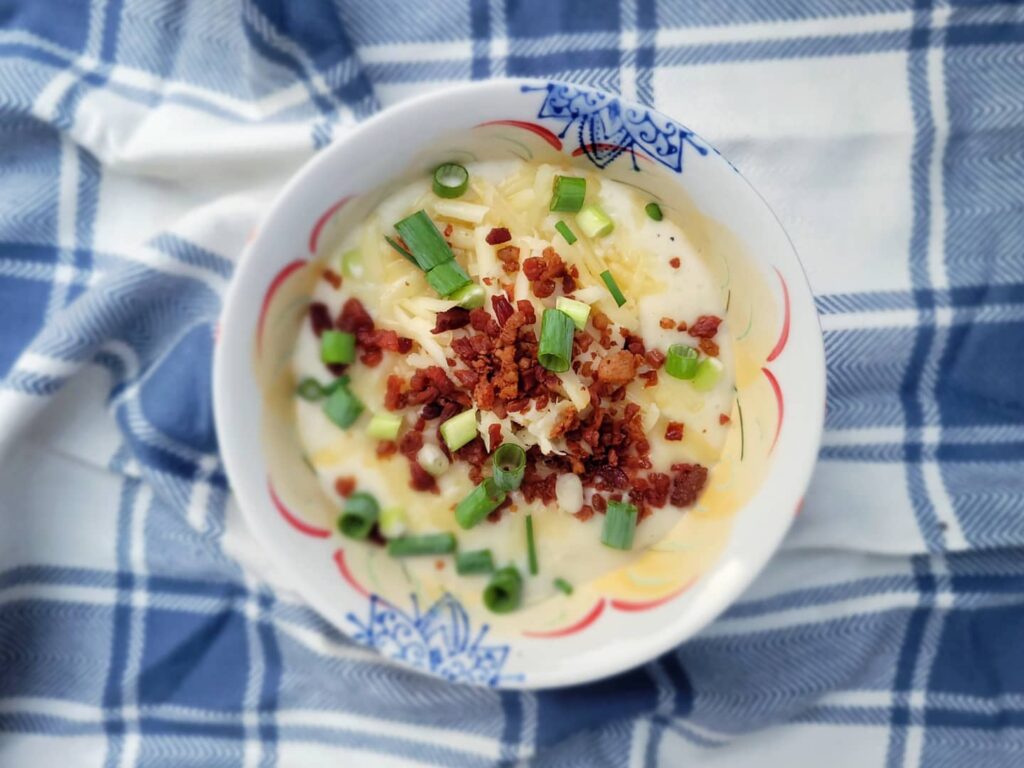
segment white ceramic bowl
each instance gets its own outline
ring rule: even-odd
[[[799,507],[814,464],[823,423],[825,379],[822,339],[810,290],[788,237],[764,201],[734,167],[701,138],[664,115],[611,95],[567,84],[507,80],[471,84],[409,100],[365,122],[318,154],[285,186],[239,264],[224,306],[214,374],[216,425],[231,484],[253,533],[281,567],[293,573],[307,601],[347,634],[393,658],[446,679],[494,686],[538,688],[586,682],[636,666],[684,641],[705,626],[742,592],[776,549]],[[718,548],[696,566],[681,566],[683,555],[653,554],[639,565],[663,579],[605,580],[581,587],[558,615],[533,612],[521,631],[488,634],[454,599],[442,599],[432,606],[372,594],[361,577],[352,544],[331,531],[330,522],[307,511],[310,500],[289,487],[288,474],[295,471],[282,424],[269,424],[261,385],[283,370],[304,303],[288,281],[322,250],[331,233],[354,223],[387,189],[460,153],[497,158],[517,154],[603,168],[611,177],[639,186],[661,202],[667,213],[701,227],[709,258],[718,259],[730,293],[729,325],[738,349],[738,396],[746,414],[734,412],[733,433],[704,497],[711,500],[686,515],[729,524]],[[686,550],[685,532],[677,536],[675,552]]]

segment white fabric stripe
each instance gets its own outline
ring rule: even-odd
[[[137,764],[141,745],[138,717],[138,685],[141,674],[145,639],[145,619],[149,603],[149,596],[146,589],[145,533],[147,514],[153,500],[153,492],[149,486],[140,483],[131,512],[129,535],[129,558],[131,569],[137,580],[130,596],[131,608],[126,662],[121,685],[121,715],[125,722],[124,741],[121,754],[121,765],[125,768],[131,768]]]
[[[633,721],[631,732],[630,750],[628,759],[628,763],[629,768],[643,768],[647,745],[650,738],[651,724],[649,719],[645,718],[638,718]]]
[[[227,279],[215,273],[203,268],[190,265],[172,258],[153,248],[144,245],[132,250],[128,256],[129,260],[163,273],[193,278],[206,284],[218,293],[223,293],[227,284]]]
[[[657,46],[662,47],[729,42],[777,41],[839,34],[852,35],[908,29],[912,21],[912,12],[901,11],[890,13],[793,20],[781,20],[775,23],[756,23],[732,25],[683,27],[658,30],[655,37]]]
[[[77,603],[104,606],[109,607],[114,605],[116,600],[116,589],[103,587],[73,586],[46,584],[20,584],[0,590],[0,604],[4,604],[22,601],[44,601]]]
[[[901,309],[899,310],[874,310],[825,315],[820,316],[823,331],[863,330],[887,328],[915,328],[918,324],[917,309]],[[1024,305],[1016,304],[996,304],[992,303],[976,308],[956,310],[950,307],[939,307],[935,309],[934,325],[939,328],[952,327],[954,318],[960,323],[998,323],[1019,322],[1024,320]]]
[[[418,63],[449,60],[465,61],[472,59],[472,39],[440,42],[405,42],[363,46],[359,48],[359,58],[366,64]]]
[[[259,603],[258,584],[246,573],[244,583],[249,592],[243,608],[246,628],[245,632],[249,658],[249,672],[243,697],[243,709],[242,720],[244,744],[243,749],[243,768],[257,768],[261,755],[261,747],[258,730],[259,726],[258,704],[265,673],[264,654],[258,630],[261,617],[261,611]],[[197,484],[209,487],[204,481]]]
[[[57,378],[61,378],[69,376],[76,372],[81,366],[80,362],[64,360],[44,355],[31,351],[26,351],[17,359],[16,369],[21,372]]]
[[[931,500],[938,520],[946,525],[944,533],[944,544],[947,549],[957,551],[969,548],[941,474],[941,469],[938,463],[931,461],[927,461],[922,464],[923,479],[926,491]]]
[[[57,212],[57,243],[61,248],[70,249],[76,246],[76,232],[79,168],[78,155],[76,146],[66,135],[62,135],[60,145],[61,160],[59,175],[59,194]]]
[[[928,262],[929,280],[933,289],[941,290],[949,286],[945,266],[945,235],[946,213],[944,202],[943,166],[946,144],[949,133],[947,107],[945,93],[944,66],[945,49],[940,48],[928,50],[928,83],[934,132],[934,140],[929,171],[929,192],[930,206]]]

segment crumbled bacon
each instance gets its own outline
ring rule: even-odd
[[[621,387],[631,381],[636,375],[636,363],[633,354],[623,349],[602,359],[598,367],[597,374],[598,381],[610,387]]]
[[[413,458],[409,460],[410,474],[410,485],[414,490],[438,494],[439,490],[435,478],[425,470]]]
[[[317,338],[321,337],[324,331],[332,329],[334,325],[331,319],[329,309],[325,304],[318,302],[313,302],[309,308],[309,313],[312,329]]]
[[[719,347],[717,343],[707,338],[700,338],[698,345],[701,351],[710,357],[717,357],[719,354]]]
[[[501,425],[498,423],[493,423],[488,428],[488,434],[490,450],[493,452],[496,448],[502,444],[502,434]]]
[[[336,290],[340,289],[343,282],[342,277],[332,270],[330,269],[325,269],[322,274],[323,279],[331,285]]]
[[[443,232],[444,237],[450,237],[454,230],[453,224],[448,223],[445,228]]]
[[[436,334],[464,327],[470,323],[470,314],[468,310],[458,307],[453,307],[450,309],[437,313],[435,317],[435,325],[431,332]]]
[[[673,257],[669,262],[670,266],[671,266],[675,269],[679,269],[681,265],[681,260],[677,257]]]
[[[720,317],[709,315],[701,315],[697,319],[688,329],[689,335],[696,338],[700,338],[711,339],[717,334],[719,326],[722,321]]]
[[[652,369],[659,369],[664,363],[666,359],[666,355],[658,349],[653,349],[646,352],[645,361]]]
[[[676,325],[676,321],[671,318],[667,317],[662,317],[659,322],[660,327],[667,330],[674,329]]]
[[[707,469],[701,465],[681,463],[672,465],[673,481],[670,500],[673,505],[679,507],[691,506],[697,499],[707,480]]]
[[[687,330],[687,323],[684,321],[680,321],[680,322],[677,326],[677,331],[684,332]]]
[[[731,417],[724,413],[719,414],[719,425],[725,425],[731,423]]]
[[[512,239],[510,232],[507,228],[502,227],[498,228],[492,228],[485,238],[487,243],[491,245],[495,245],[507,242]]]
[[[594,510],[592,506],[584,504],[574,515],[575,518],[583,522],[584,522],[592,518],[594,514]]]
[[[400,376],[393,374],[388,376],[386,385],[386,389],[384,402],[385,408],[391,411],[398,411],[406,406],[406,397],[403,391],[404,383]]]
[[[398,448],[396,442],[392,441],[380,441],[376,448],[376,454],[378,458],[385,459],[389,458],[397,453]]]
[[[355,478],[350,476],[341,476],[336,479],[334,486],[336,492],[344,498],[348,498],[355,490],[357,486],[357,482]]]
[[[415,460],[416,455],[424,444],[422,432],[415,429],[404,434],[398,444],[398,451],[411,460]]]
[[[648,370],[650,371],[645,371],[638,374],[638,378],[639,378],[645,381],[644,388],[651,388],[657,386],[659,381],[658,372],[655,370]]]
[[[520,249],[515,246],[504,246],[496,251],[496,256],[502,263],[503,271],[509,274],[516,273],[519,269],[519,261]]]
[[[504,296],[496,295],[491,297],[492,306],[499,326],[504,326],[507,321],[515,311],[510,301]]]
[[[670,421],[666,428],[664,438],[668,441],[678,441],[682,440],[684,433],[684,424],[680,422]]]
[[[344,305],[336,323],[338,329],[359,335],[359,331],[372,331],[374,327],[374,322],[362,303],[357,298],[349,298]]]

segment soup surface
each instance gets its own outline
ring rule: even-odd
[[[625,184],[579,170],[517,161],[489,161],[443,168],[389,195],[319,268],[322,272],[294,349],[295,415],[300,444],[325,493],[337,502],[340,532],[398,560],[411,582],[454,593],[466,603],[504,613],[582,584],[626,563],[664,536],[697,501],[727,437],[734,393],[733,352],[725,322],[727,296],[685,233],[657,203]]]

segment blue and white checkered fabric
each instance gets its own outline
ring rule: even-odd
[[[663,0],[450,0],[416,3],[397,0],[0,0],[0,407],[0,763],[4,766],[486,766],[524,761],[546,766],[997,767],[1024,766],[1024,10],[1020,4],[918,0]],[[213,326],[234,259],[271,195],[300,163],[362,116],[426,88],[496,75],[553,77],[589,83],[657,104],[715,141],[775,206],[802,254],[823,315],[830,380],[826,440],[805,509],[781,553],[747,596],[700,637],[638,671],[582,688],[529,695],[453,687],[404,671],[355,646],[301,604],[247,536],[228,493],[211,420],[210,359]]]

